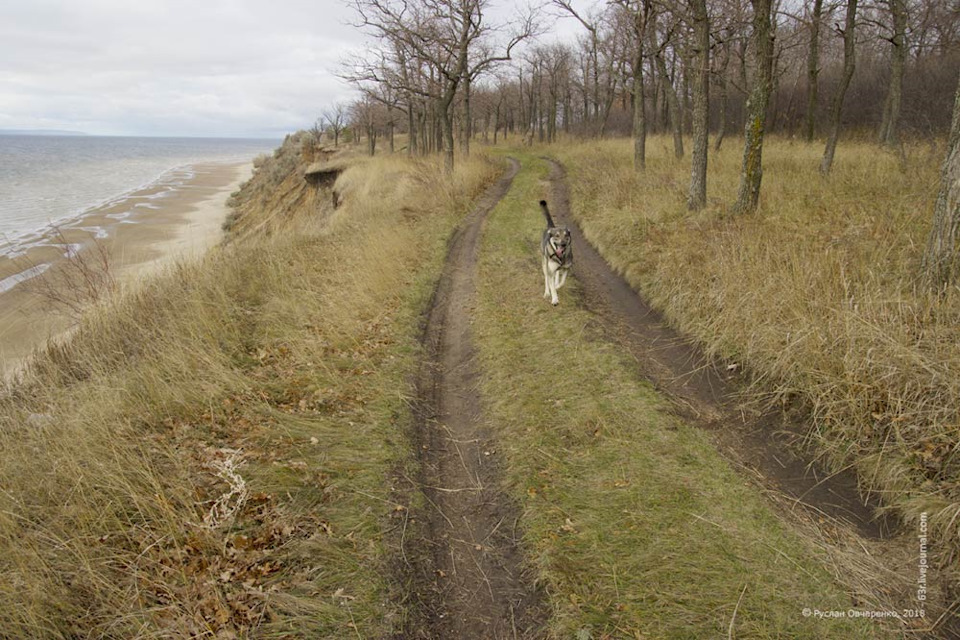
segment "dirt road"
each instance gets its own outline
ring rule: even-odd
[[[544,595],[538,590],[520,544],[520,509],[502,489],[498,447],[483,416],[478,390],[479,378],[470,328],[476,305],[476,276],[480,243],[486,216],[509,190],[521,165],[511,158],[509,169],[482,197],[451,240],[443,272],[426,316],[423,337],[424,357],[416,380],[415,419],[410,438],[417,454],[416,478],[408,478],[406,509],[402,514],[397,571],[406,615],[399,638],[542,638],[547,617]],[[886,521],[875,519],[872,506],[861,501],[853,473],[830,474],[797,456],[788,444],[789,434],[800,430],[777,410],[754,413],[737,404],[736,397],[743,384],[737,371],[726,371],[707,359],[697,348],[673,331],[588,243],[570,215],[570,199],[562,166],[551,160],[550,205],[556,219],[572,228],[576,250],[575,278],[582,284],[583,304],[598,316],[606,334],[635,358],[640,372],[669,397],[685,419],[711,432],[724,454],[766,485],[791,498],[796,506],[852,524],[864,537],[881,538],[888,534]]]
[[[545,617],[541,598],[524,563],[518,537],[519,510],[501,489],[497,447],[482,419],[477,389],[478,380],[470,334],[471,315],[475,304],[475,281],[479,244],[485,217],[507,192],[521,165],[511,158],[509,169],[484,195],[452,239],[442,275],[429,310],[423,340],[426,355],[417,380],[416,418],[413,436],[420,468],[416,484],[425,504],[412,510],[403,545],[409,613],[402,638],[539,638]]]

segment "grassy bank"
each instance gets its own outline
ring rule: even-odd
[[[552,612],[549,633],[555,638],[705,638],[710,637],[883,638],[884,628],[862,620],[817,620],[802,616],[802,608],[847,610],[855,604],[824,568],[828,562],[818,549],[786,528],[772,512],[756,487],[744,481],[714,449],[705,433],[681,422],[615,346],[604,339],[592,314],[577,306],[578,288],[574,277],[561,292],[561,307],[554,309],[540,297],[543,287],[537,251],[543,221],[535,204],[545,193],[546,164],[533,154],[523,154],[524,169],[488,221],[481,257],[475,338],[484,376],[482,387],[491,426],[498,439],[510,492],[521,505],[525,544],[548,593]],[[875,603],[859,602],[859,608],[881,608]]]
[[[275,211],[246,207],[237,229],[259,229],[258,216],[270,217],[269,234],[250,233],[198,264],[174,268],[133,294],[93,309],[69,344],[41,356],[22,384],[0,392],[0,635],[7,638],[247,637],[375,637],[391,631],[398,613],[388,599],[382,531],[392,507],[384,479],[408,456],[401,434],[418,344],[419,317],[439,274],[450,232],[498,168],[479,160],[462,164],[453,179],[444,179],[436,161],[360,158],[336,182],[343,204],[335,211],[317,208],[308,191],[278,195]],[[277,189],[298,184],[296,174],[270,176]]]
[[[575,216],[600,251],[681,330],[697,338],[709,352],[747,366],[757,378],[760,398],[797,399],[812,409],[816,423],[810,437],[814,450],[837,466],[855,465],[864,488],[877,492],[914,527],[922,512],[928,513],[936,552],[944,563],[960,551],[960,458],[956,435],[960,411],[960,299],[956,290],[940,301],[915,287],[931,218],[941,154],[927,145],[910,147],[907,170],[899,172],[896,158],[867,143],[848,142],[840,146],[832,177],[823,180],[817,172],[821,146],[774,139],[765,144],[763,189],[760,209],[753,215],[732,218],[727,211],[735,196],[741,149],[734,140],[710,159],[708,208],[697,214],[685,210],[690,161],[676,162],[668,152],[666,139],[654,138],[649,145],[649,168],[641,177],[634,174],[628,140],[556,147],[555,152],[568,168]]]

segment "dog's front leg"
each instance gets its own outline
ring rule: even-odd
[[[550,297],[550,276],[548,264],[548,260],[544,258],[542,261],[542,268],[544,279],[545,287],[543,297],[547,298]]]
[[[559,268],[551,271],[549,281],[549,286],[551,297],[551,304],[555,306],[558,305],[557,284],[559,276]],[[552,267],[554,265],[550,263],[549,267]]]
[[[565,283],[568,273],[569,269],[563,268],[558,270],[558,282],[556,286],[557,289],[561,288]]]

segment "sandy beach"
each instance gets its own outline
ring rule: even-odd
[[[92,257],[101,246],[109,258],[110,271],[122,287],[135,287],[138,281],[173,261],[200,256],[222,238],[221,226],[228,213],[227,199],[252,173],[252,163],[208,163],[175,169],[153,184],[112,201],[58,227],[59,231],[47,229],[33,246],[18,256],[0,256],[0,375],[8,376],[19,368],[36,348],[67,331],[72,323],[65,313],[57,311],[39,291],[38,285],[48,272],[53,274],[74,251]]]

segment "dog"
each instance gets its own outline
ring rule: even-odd
[[[542,268],[545,282],[544,298],[549,297],[552,305],[556,306],[559,302],[557,291],[565,282],[573,263],[572,239],[570,231],[567,227],[558,227],[554,222],[550,214],[546,201],[540,200],[539,205],[546,219],[547,227],[542,236],[541,247]]]

